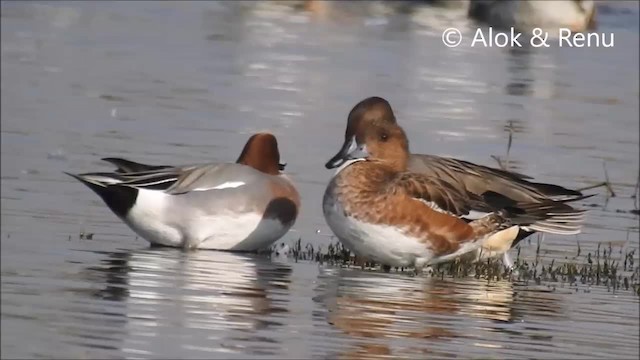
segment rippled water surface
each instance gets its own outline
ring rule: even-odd
[[[441,278],[343,268],[287,258],[202,251],[188,253],[172,249],[152,249],[116,218],[90,190],[62,173],[110,169],[99,158],[116,155],[143,162],[171,164],[234,160],[252,132],[269,129],[278,137],[283,158],[303,197],[303,209],[294,229],[281,240],[326,246],[331,238],[320,209],[321,195],[332,173],[322,166],[341,144],[347,113],[357,101],[374,94],[389,99],[409,136],[413,152],[453,156],[496,167],[493,155],[505,159],[509,126],[514,131],[508,166],[541,180],[579,189],[605,181],[604,165],[616,196],[610,198],[604,188],[589,190],[596,195],[581,204],[591,210],[583,233],[575,237],[546,236],[540,245],[540,258],[560,263],[585,254],[611,245],[617,261],[634,248],[638,265],[638,216],[634,214],[634,188],[638,179],[639,114],[638,5],[634,2],[600,4],[598,31],[615,33],[614,48],[499,49],[464,46],[453,49],[442,46],[440,34],[445,27],[456,26],[469,38],[477,26],[464,18],[464,11],[424,6],[384,6],[384,2],[332,5],[325,14],[300,11],[293,5],[210,2],[2,2],[1,152],[2,190],[1,247],[2,299],[2,358],[147,358],[369,358],[373,357],[638,358],[639,298],[633,291],[599,285],[496,281],[469,278]],[[521,245],[521,258],[535,257],[537,237]]]

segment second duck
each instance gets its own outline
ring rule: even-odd
[[[116,158],[103,159],[119,167],[115,172],[100,172],[75,175],[69,174],[86,185],[101,197],[110,209],[133,230],[152,244],[176,247],[244,251],[253,251],[268,247],[286,233],[295,222],[300,204],[300,197],[292,182],[280,171],[284,167],[279,163],[280,157],[276,138],[270,133],[257,133],[249,139],[236,163],[207,164],[177,167],[162,165],[147,165]]]

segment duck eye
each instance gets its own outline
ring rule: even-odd
[[[386,142],[388,139],[388,134],[386,133],[381,133],[379,136],[379,138],[381,141]]]

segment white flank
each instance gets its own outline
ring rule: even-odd
[[[171,216],[171,210],[167,213],[166,209],[170,195],[166,194],[162,191],[155,190],[139,189],[135,204],[130,210],[124,221],[137,233],[149,242],[167,246],[181,246],[183,237],[181,231],[175,226],[168,223],[166,219],[167,215]]]
[[[327,223],[336,236],[351,250],[357,254],[391,266],[413,266],[417,262],[421,264],[427,262],[433,255],[426,245],[416,238],[406,235],[401,229],[390,226],[367,223],[351,217],[346,217],[341,206],[333,198],[325,198],[323,209]]]
[[[197,248],[206,249],[230,250],[243,251],[250,251],[265,248],[271,245],[288,231],[289,227],[283,226],[281,222],[273,219],[263,219],[262,214],[252,213],[246,213],[244,214],[231,214],[224,216],[219,216],[200,219],[199,224],[195,225],[203,239]]]
[[[198,209],[188,208],[171,208],[172,195],[167,195],[163,191],[140,189],[135,204],[129,212],[125,221],[135,232],[150,242],[167,246],[225,250],[243,250],[247,251],[256,250],[267,247],[284,235],[290,229],[278,221],[273,219],[264,219],[261,213],[228,213],[207,215]]]

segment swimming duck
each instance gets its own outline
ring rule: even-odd
[[[300,197],[294,185],[288,177],[281,172],[280,157],[276,138],[271,133],[259,133],[250,137],[236,163],[216,163],[181,166],[157,165],[148,165],[118,158],[104,158],[119,168],[113,172],[99,172],[79,174],[68,174],[86,185],[100,196],[109,208],[134,231],[152,244],[175,247],[243,251],[253,251],[268,247],[286,233],[295,222],[300,207]]]
[[[558,28],[567,28],[574,32],[581,32],[595,28],[596,6],[594,0],[547,0],[543,1],[537,0],[471,0],[468,9],[468,17],[502,28],[513,27],[521,31],[529,31],[537,27],[549,32],[558,32]]]
[[[579,233],[584,216],[584,211],[575,209],[565,203],[586,198],[579,192],[556,185],[530,182],[527,176],[471,163],[463,160],[420,154],[410,154],[408,140],[403,129],[398,125],[390,104],[384,98],[372,97],[359,102],[349,113],[344,143],[341,150],[324,166],[338,170],[326,189],[323,204],[324,215],[332,231],[353,251],[389,266],[422,266],[428,263],[446,261],[467,253],[476,252],[479,258],[502,255],[506,265],[510,266],[511,262],[506,252],[519,241],[537,231],[566,235]]]

